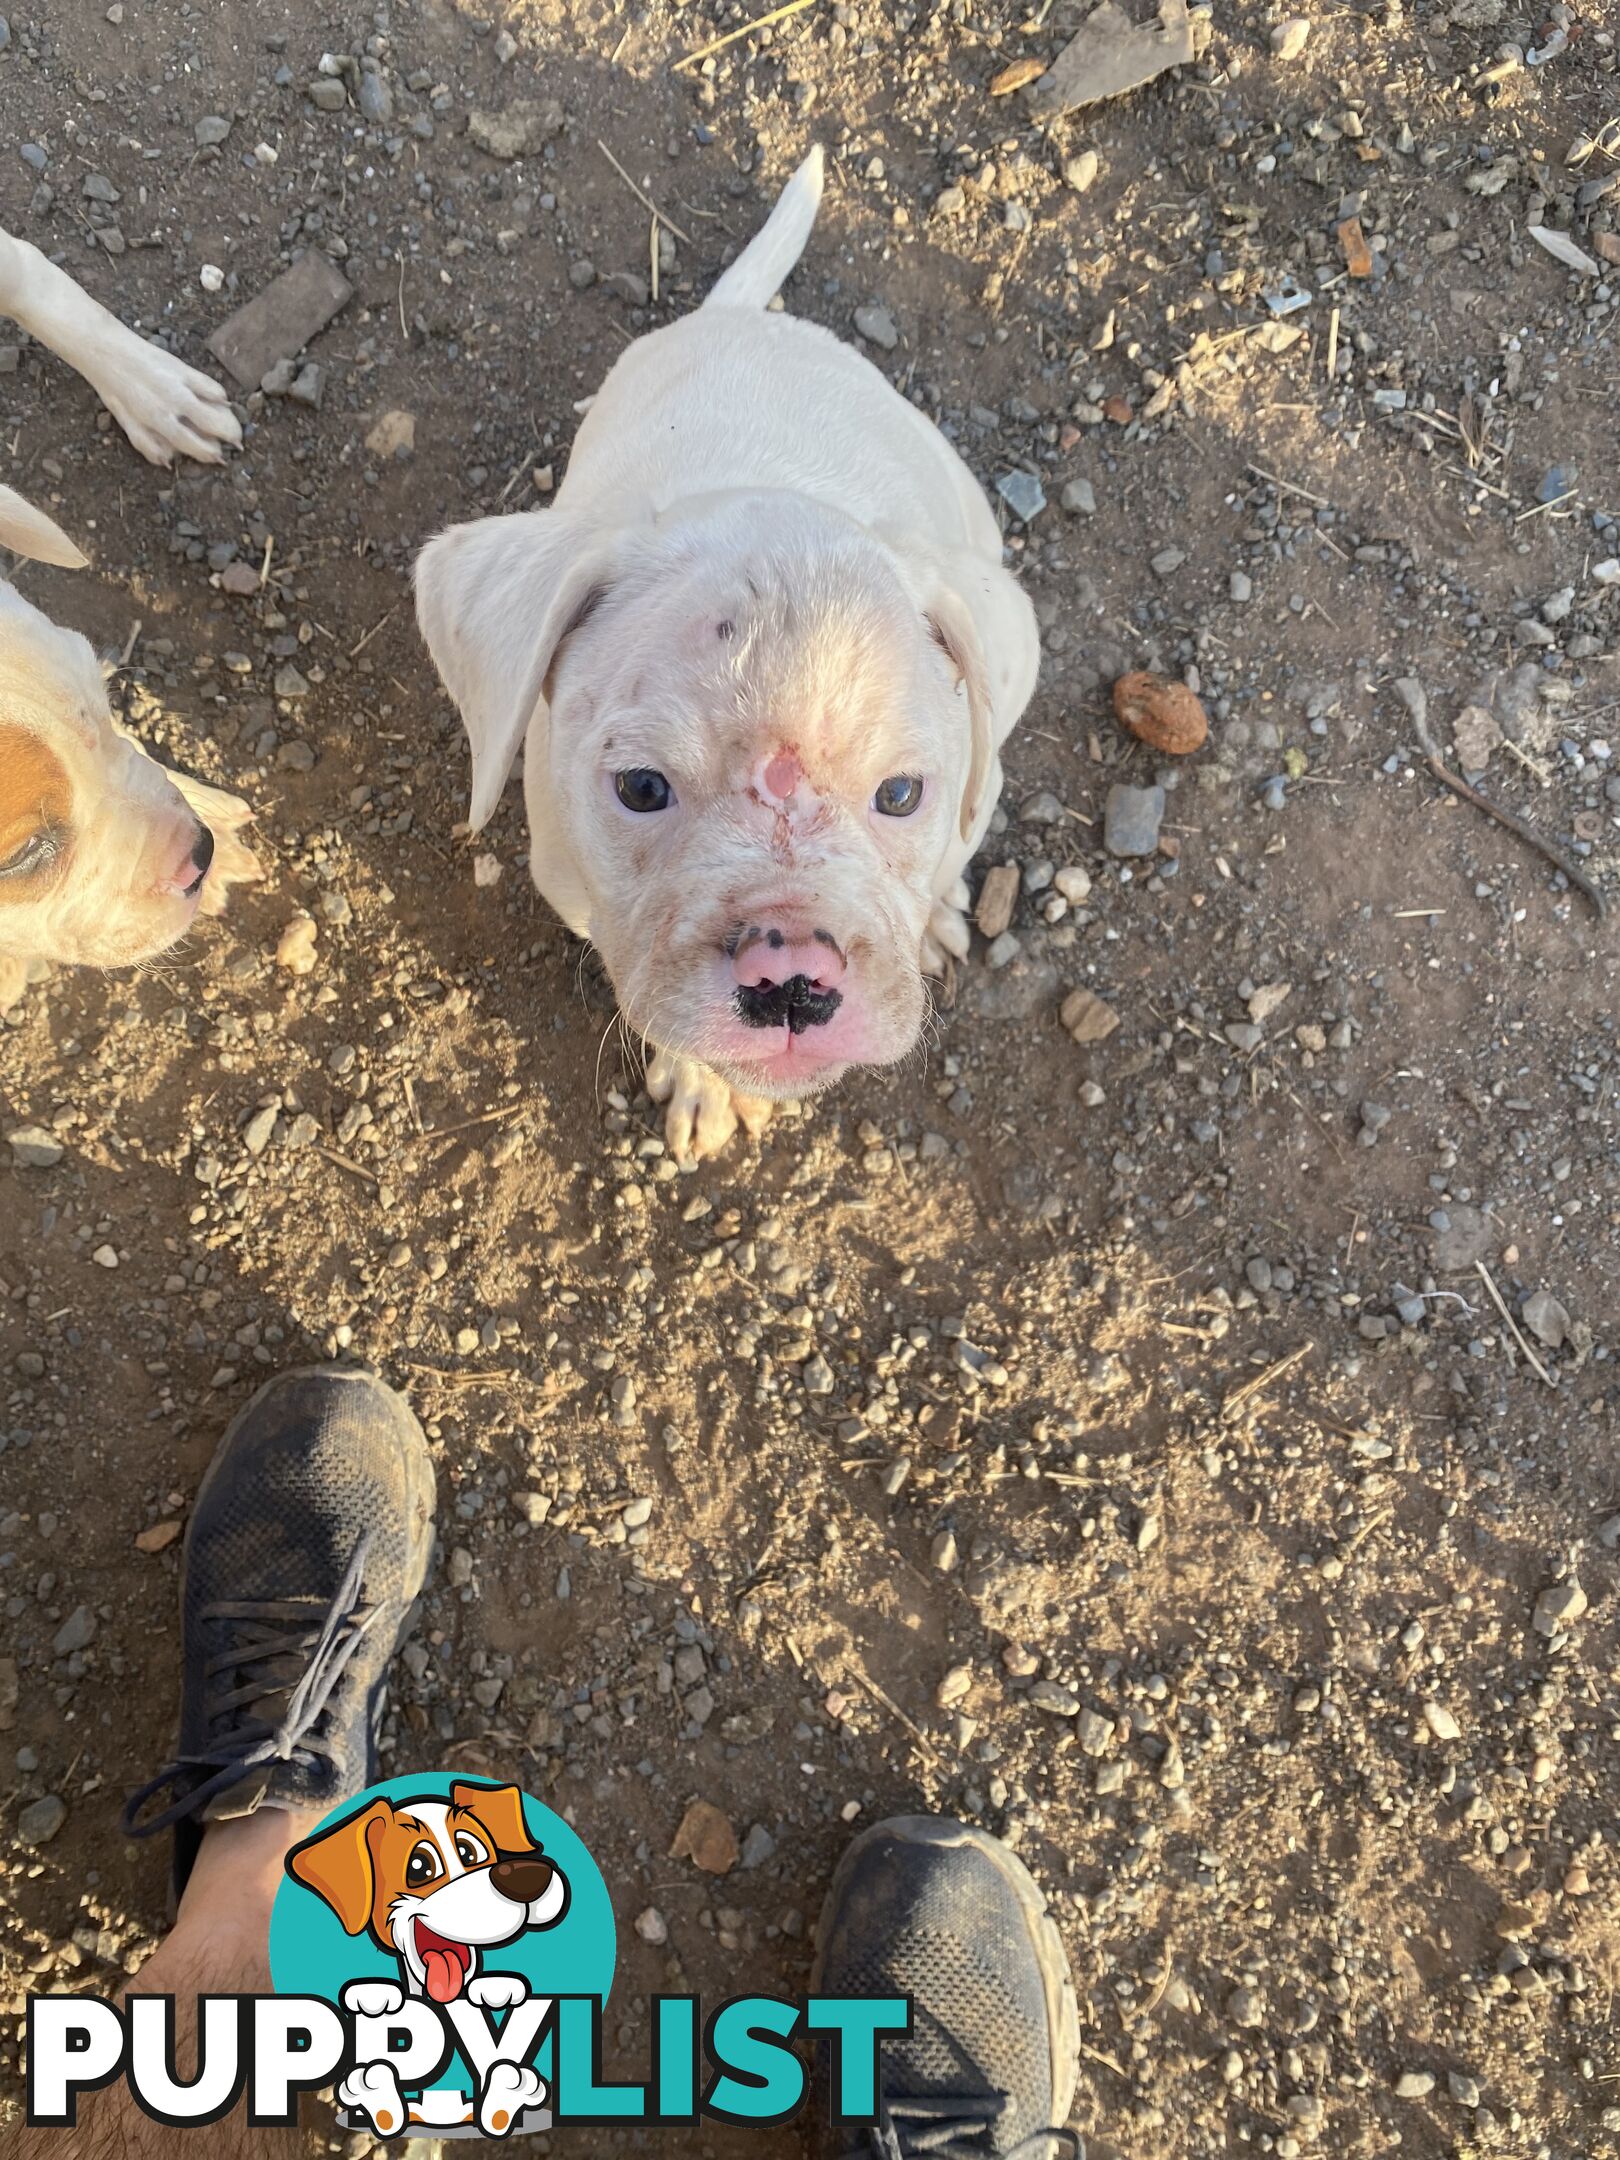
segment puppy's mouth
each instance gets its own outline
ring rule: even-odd
[[[215,836],[207,826],[198,825],[185,857],[162,886],[162,890],[173,897],[194,901],[200,896],[212,864],[216,848]]]
[[[434,2002],[445,2004],[455,1999],[464,1985],[472,1965],[472,1952],[469,1946],[445,1938],[418,1916],[414,1921],[416,1952],[423,1966],[425,1991]]]

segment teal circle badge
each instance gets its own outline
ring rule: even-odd
[[[546,2127],[551,2039],[529,2044],[555,1995],[608,1996],[615,1970],[616,1938],[611,1899],[588,1846],[563,1818],[512,1784],[440,1773],[392,1777],[333,1810],[288,1855],[272,1914],[268,1951],[275,1993],[320,1998],[354,2020],[356,2062],[338,2081],[335,2095],[347,2125],[385,2136],[498,2136]]]

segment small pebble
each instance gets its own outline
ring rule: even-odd
[[[49,1794],[28,1803],[19,1809],[15,1823],[15,1834],[19,1843],[28,1848],[35,1848],[47,1843],[57,1835],[66,1820],[67,1810],[65,1802],[57,1795]]]
[[[899,342],[899,331],[888,309],[880,305],[869,305],[856,308],[853,313],[853,323],[858,334],[868,342],[886,351],[895,349]]]
[[[1109,789],[1105,810],[1104,843],[1109,853],[1117,857],[1131,859],[1149,856],[1156,852],[1166,807],[1166,793],[1162,786],[1139,787],[1116,784]]]

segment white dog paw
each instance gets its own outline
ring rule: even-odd
[[[30,978],[28,964],[19,958],[0,955],[0,1014],[6,1013],[21,999],[29,984]]]
[[[511,2133],[525,2110],[540,2107],[546,2098],[546,2087],[543,2080],[531,2066],[497,2062],[491,2068],[479,2100],[478,2123],[485,2136],[503,2137]]]
[[[646,1084],[653,1101],[665,1104],[666,1141],[678,1165],[686,1170],[722,1152],[741,1124],[751,1136],[757,1137],[768,1123],[774,1106],[769,1101],[739,1093],[704,1065],[659,1049],[647,1067]]]
[[[527,1999],[529,1989],[521,1976],[503,1973],[491,1973],[478,1976],[467,1984],[465,1994],[474,2005],[487,2010],[504,2010],[513,2008]]]
[[[966,960],[970,949],[970,930],[966,910],[969,895],[960,883],[952,892],[935,900],[922,942],[921,961],[923,973],[934,976],[944,976],[948,960]]]
[[[378,2135],[396,2136],[406,2125],[406,2109],[397,2076],[391,2066],[383,2061],[358,2066],[337,2085],[335,2095],[338,2105],[364,2115]]]
[[[136,450],[151,463],[168,468],[177,453],[204,463],[223,463],[225,450],[240,447],[241,430],[222,385],[132,332],[118,344],[112,365],[93,380],[96,390]]]
[[[403,2007],[405,1999],[403,1990],[393,1981],[366,1980],[347,1983],[342,1990],[340,1998],[344,2008],[355,2016],[386,2017],[397,2014]]]

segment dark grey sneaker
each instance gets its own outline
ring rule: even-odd
[[[263,1806],[325,1811],[376,1780],[376,1748],[387,1675],[427,1573],[432,1545],[435,1476],[425,1438],[406,1401],[373,1375],[330,1366],[291,1372],[269,1381],[231,1422],[202,1480],[188,1527],[182,1566],[182,1698],[176,1759],[127,1802],[122,1827],[136,1837],[176,1830],[176,1887],[183,1887],[205,1822],[249,1814]]]
[[[883,1821],[855,1840],[839,1863],[820,1921],[813,1993],[906,1996],[912,2004],[911,2034],[884,2040],[880,2060],[880,2119],[872,2127],[826,2128],[823,2160],[1085,2160],[1082,2139],[1063,2127],[1073,2099],[1080,2059],[1078,2018],[1068,1959],[1037,1884],[1012,1850],[982,1831],[942,1818],[916,1816]]]

